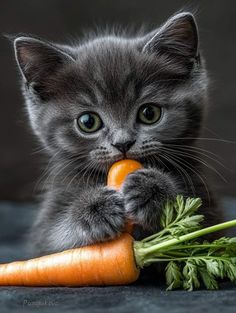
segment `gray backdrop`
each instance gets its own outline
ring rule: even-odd
[[[38,0],[17,0],[13,1],[1,0],[0,5],[0,33],[16,33],[23,32],[35,34],[56,41],[67,40],[79,35],[85,30],[94,26],[118,23],[122,25],[148,23],[151,27],[155,27],[176,11],[182,8],[197,10],[197,18],[199,25],[201,44],[212,80],[210,93],[211,104],[203,137],[221,138],[222,141],[214,140],[209,141],[203,140],[204,146],[218,156],[227,169],[216,167],[226,178],[228,182],[223,182],[217,175],[213,176],[215,186],[221,194],[236,196],[236,144],[224,141],[236,141],[235,123],[236,105],[236,90],[235,79],[236,57],[236,21],[235,17],[236,1],[232,0],[224,1],[220,0],[208,1],[134,0],[85,0],[50,0],[46,1]],[[31,134],[23,108],[19,87],[18,74],[11,45],[5,39],[0,38],[0,67],[1,71],[0,88],[0,199],[9,200],[26,200],[31,199],[35,192],[34,187],[43,168],[40,156],[36,152],[39,148],[35,139]],[[211,165],[217,166],[212,160]]]

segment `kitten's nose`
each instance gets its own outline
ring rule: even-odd
[[[132,141],[120,142],[113,144],[111,145],[115,147],[120,151],[120,152],[125,153],[132,147],[136,140]]]

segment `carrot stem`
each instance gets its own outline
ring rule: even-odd
[[[148,246],[149,247],[145,246],[145,242],[140,242],[134,241],[134,252],[137,266],[142,267],[146,264],[152,263],[153,258],[158,259],[158,255],[164,251],[168,251],[169,248],[173,246],[181,243],[187,241],[218,231],[236,226],[236,219],[218,224],[195,231],[189,233],[181,236],[178,238],[173,238],[159,243],[155,243]],[[164,260],[160,258],[160,262]],[[155,235],[158,236],[158,233]]]

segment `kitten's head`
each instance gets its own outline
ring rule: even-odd
[[[66,158],[76,158],[81,164],[88,163],[93,167],[104,168],[104,164],[109,165],[116,160],[126,157],[136,159],[144,162],[149,158],[157,158],[161,147],[164,143],[183,138],[192,138],[197,136],[199,132],[206,99],[206,88],[207,84],[206,73],[199,56],[197,28],[193,16],[189,13],[179,13],[169,19],[166,23],[156,30],[150,33],[133,37],[118,36],[114,34],[97,37],[84,42],[80,45],[66,46],[54,44],[30,37],[17,37],[14,43],[17,61],[23,78],[23,90],[32,126],[35,132],[51,153],[60,155]]]

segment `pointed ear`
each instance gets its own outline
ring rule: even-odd
[[[14,40],[14,46],[16,58],[18,64],[24,80],[29,84],[32,83],[38,83],[42,80],[46,79],[48,76],[52,76],[63,64],[74,61],[73,57],[62,50],[56,46],[42,41],[38,39],[30,37],[19,37]]]
[[[164,25],[160,27],[157,31],[153,32],[146,37],[146,43],[144,43],[142,51],[146,52],[153,53],[164,53],[173,56],[183,57],[194,60],[193,59],[198,57],[198,35],[197,26],[194,18],[192,14],[187,12],[183,12],[176,15],[170,18]]]

